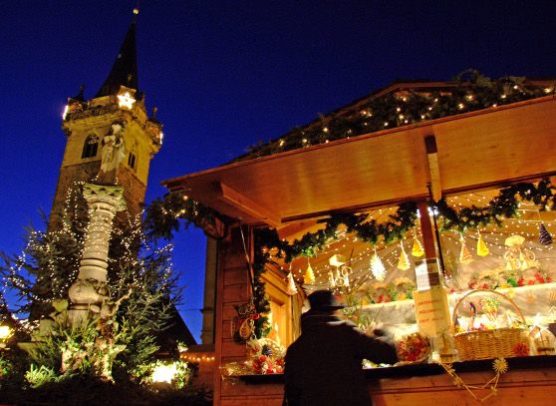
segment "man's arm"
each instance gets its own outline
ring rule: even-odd
[[[365,334],[356,328],[352,328],[352,332],[354,339],[356,354],[362,358],[364,358],[376,363],[380,363],[393,364],[397,362],[398,358],[395,346],[391,337],[385,334],[379,337],[377,336],[372,337]]]

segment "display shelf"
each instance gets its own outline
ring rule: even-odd
[[[444,373],[444,369],[439,365],[435,363],[420,363],[400,366],[372,368],[364,369],[365,377],[369,379],[400,378],[418,376],[425,376],[440,375]],[[514,357],[506,359],[509,367],[509,371],[532,369],[556,368],[556,356],[529,356],[525,357]],[[456,372],[461,373],[488,371],[492,371],[492,367],[493,359],[478,360],[457,362],[452,364]],[[251,384],[284,383],[284,378],[283,374],[274,374],[270,375],[243,375],[235,377],[246,383]]]
[[[511,297],[520,308],[529,320],[534,317],[539,313],[545,315],[550,308],[556,305],[556,282],[542,284],[528,285],[519,287],[501,288],[495,290]],[[363,305],[361,311],[371,312],[379,320],[381,320],[381,316],[385,317],[390,324],[415,323],[414,301],[411,299],[396,301]],[[449,293],[448,298],[451,311],[458,300],[471,290]],[[479,297],[483,295],[488,296],[490,290],[486,290],[477,294]]]

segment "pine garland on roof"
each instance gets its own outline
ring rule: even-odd
[[[402,126],[483,109],[490,108],[543,96],[554,91],[553,87],[545,87],[529,82],[523,77],[508,76],[497,79],[491,79],[474,70],[468,70],[456,76],[454,81],[441,88],[409,88],[379,96],[372,95],[365,101],[356,105],[351,111],[343,109],[320,118],[307,126],[296,128],[278,139],[251,147],[246,155],[238,158],[238,160],[250,159],[325,143]]]

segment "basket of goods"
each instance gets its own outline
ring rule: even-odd
[[[496,291],[489,291],[489,292],[502,298],[510,303],[521,320],[522,327],[518,325],[501,328],[495,328],[481,324],[477,329],[474,324],[473,320],[476,313],[476,308],[472,304],[473,314],[472,320],[469,325],[469,331],[458,333],[454,335],[455,344],[460,360],[469,360],[518,356],[523,355],[528,355],[529,351],[527,332],[524,327],[526,323],[522,313],[513,300],[501,293]],[[452,319],[456,324],[458,310],[465,299],[470,296],[478,293],[484,295],[486,291],[474,290],[464,295],[455,305]],[[489,306],[492,307],[493,300],[488,300]]]
[[[270,374],[283,373],[284,365],[285,348],[275,341],[268,338],[262,338],[260,339],[252,339],[246,342],[246,352],[248,359],[247,363],[251,368],[251,372],[257,374]]]
[[[413,292],[415,289],[415,283],[410,279],[406,277],[399,277],[394,280],[394,289],[393,296],[395,296],[395,300],[399,300],[412,299]]]
[[[386,283],[382,282],[374,282],[371,286],[371,294],[373,302],[378,303],[392,302],[392,295],[390,287]]]
[[[400,361],[405,363],[412,362],[421,362],[427,359],[431,352],[429,340],[425,337],[418,333],[413,333],[405,336],[396,343],[396,350]]]

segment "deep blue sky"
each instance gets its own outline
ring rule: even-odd
[[[159,181],[221,164],[244,152],[247,146],[279,136],[286,131],[400,78],[446,80],[472,66],[493,77],[508,75],[555,78],[556,4],[552,1],[469,1],[227,0],[142,0],[138,24],[139,82],[150,106],[159,106],[159,118],[165,125],[165,144],[152,163],[147,200],[165,193]],[[41,225],[39,210],[50,211],[66,139],[60,129],[62,111],[67,97],[76,94],[80,84],[85,83],[87,98],[97,91],[109,70],[129,24],[134,1],[118,0],[3,1],[0,16],[0,187],[0,250],[15,253],[23,248],[24,225]],[[200,329],[204,256],[204,239],[199,231],[193,229],[179,234],[176,240],[175,263],[186,289],[182,313],[197,337]]]

